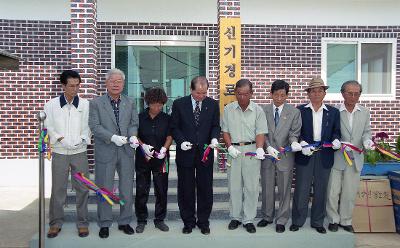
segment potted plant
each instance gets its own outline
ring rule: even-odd
[[[383,153],[378,149],[370,150],[365,152],[364,160],[365,162],[361,174],[362,176],[369,175],[380,176],[387,175],[387,171],[393,171],[400,170],[400,163],[396,160],[389,156]],[[389,137],[387,133],[383,132],[379,132],[373,137],[373,141],[375,142],[377,146],[385,150],[386,151],[399,154],[400,148],[400,135],[397,139],[395,145],[390,145],[388,141]]]

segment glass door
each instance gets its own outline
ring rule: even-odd
[[[193,77],[200,75],[206,75],[206,48],[205,41],[201,42],[185,41],[168,41],[164,40],[156,41],[128,41],[116,41],[115,52],[115,67],[121,69],[126,74],[126,81],[124,93],[136,101],[138,111],[142,111],[146,107],[143,99],[145,91],[152,87],[162,87],[167,94],[168,98],[164,111],[170,113],[172,104],[174,100],[190,93],[190,82]]]

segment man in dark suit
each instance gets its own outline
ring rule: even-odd
[[[209,221],[209,217],[212,209],[213,201],[213,191],[212,187],[213,177],[213,151],[209,154],[208,159],[205,163],[201,162],[204,151],[204,145],[209,144],[214,149],[218,143],[218,139],[220,135],[219,114],[219,107],[216,101],[206,96],[208,88],[208,80],[203,76],[197,76],[191,82],[191,95],[183,97],[174,101],[172,109],[171,124],[172,134],[177,146],[176,151],[176,161],[178,177],[178,203],[181,217],[184,223],[184,227],[182,231],[185,234],[191,233],[196,224],[200,229],[203,234],[210,234]],[[195,215],[195,202],[197,196],[197,222]]]
[[[313,196],[310,226],[320,233],[326,233],[326,229],[322,226],[326,215],[327,187],[331,170],[334,160],[334,151],[340,148],[341,144],[339,140],[341,136],[340,129],[340,114],[338,109],[323,103],[327,87],[321,78],[313,78],[306,89],[310,103],[298,106],[301,113],[302,123],[301,133],[299,139],[303,148],[301,152],[297,152],[295,156],[296,170],[296,176],[295,189],[292,207],[292,224],[290,227],[290,231],[298,231],[300,227],[304,225],[307,217],[311,185],[313,184]],[[323,147],[324,142],[332,143],[333,147]],[[320,145],[313,145],[319,143]]]

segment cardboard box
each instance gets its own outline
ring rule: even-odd
[[[362,179],[360,183],[355,202],[355,207],[353,213],[353,219],[352,224],[354,228],[355,232],[395,232],[395,227],[392,198],[390,185],[388,179]]]

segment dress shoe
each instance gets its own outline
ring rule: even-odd
[[[270,224],[274,223],[272,221],[268,221],[264,219],[260,220],[257,224],[257,227],[265,227],[269,224]]]
[[[79,227],[78,230],[78,236],[81,237],[87,237],[89,235],[89,231],[88,227]]]
[[[109,228],[107,227],[101,227],[99,233],[99,237],[102,238],[108,238],[109,236]]]
[[[208,227],[201,227],[200,229],[202,234],[207,235],[211,234],[210,233],[210,228]]]
[[[289,230],[294,232],[299,230],[300,226],[293,224],[292,224],[289,229]]]
[[[328,228],[329,231],[333,232],[337,232],[338,230],[338,224],[336,223],[331,224],[333,223],[329,223]]]
[[[169,231],[169,227],[166,225],[164,221],[160,221],[160,222],[155,223],[155,227],[160,230],[164,232],[168,232]]]
[[[136,233],[143,233],[145,228],[145,225],[147,224],[143,223],[138,223],[138,225],[136,227]]]
[[[352,225],[340,225],[339,223],[340,228],[341,227],[346,231],[352,233],[354,233],[354,229],[353,229]]]
[[[238,227],[241,223],[240,221],[236,220],[231,220],[228,226],[228,229],[231,230],[237,229]]]
[[[315,229],[318,233],[325,234],[326,234],[326,229],[322,226],[315,226],[311,225],[311,227]]]
[[[53,226],[52,225],[48,231],[47,236],[48,238],[52,238],[56,237],[61,230],[61,228],[59,227]]]
[[[186,226],[184,226],[182,230],[182,233],[185,234],[190,234],[192,231],[192,227]]]
[[[247,232],[251,233],[255,233],[256,231],[256,229],[253,223],[248,223],[243,225]]]
[[[277,233],[281,233],[285,232],[285,226],[280,224],[276,224],[276,231]]]
[[[123,231],[126,234],[130,235],[134,234],[134,229],[128,224],[124,225],[120,225],[119,224],[118,229]]]

